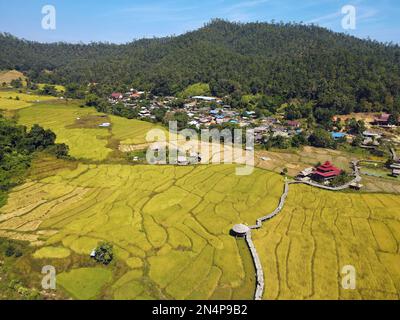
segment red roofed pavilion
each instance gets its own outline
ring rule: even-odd
[[[118,100],[123,98],[123,94],[118,92],[115,92],[111,94],[111,98],[115,100]]]
[[[317,180],[327,180],[332,179],[338,176],[342,173],[342,170],[334,166],[331,162],[327,161],[322,165],[318,167],[317,167],[313,173],[314,178]]]

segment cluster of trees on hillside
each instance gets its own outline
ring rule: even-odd
[[[0,34],[0,69],[16,69],[22,71],[32,80],[42,83],[55,83],[67,85],[67,91],[81,94],[80,86],[95,83],[114,89],[122,90],[134,86],[158,95],[173,95],[182,92],[191,85],[201,83],[209,85],[201,88],[190,88],[220,96],[241,96],[245,94],[261,94],[283,102],[295,98],[315,101],[318,117],[325,117],[327,113],[349,113],[355,111],[390,111],[400,108],[400,46],[359,39],[347,35],[335,33],[317,26],[297,24],[250,23],[246,24],[232,23],[221,20],[215,20],[198,30],[175,37],[144,39],[121,45],[103,43],[79,44],[54,43],[44,44],[17,39],[9,34]],[[298,117],[297,111],[293,110],[291,117]]]
[[[69,149],[65,144],[55,144],[56,136],[51,130],[46,130],[36,124],[29,130],[24,126],[17,125],[13,120],[6,119],[0,115],[0,206],[3,205],[6,198],[6,193],[9,189],[23,181],[25,172],[30,166],[32,156],[35,152],[44,150],[59,157],[67,157]]]

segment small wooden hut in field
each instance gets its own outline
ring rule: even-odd
[[[247,233],[250,232],[250,228],[247,226],[243,224],[238,224],[233,226],[232,231],[233,235],[240,237],[242,237],[246,236]]]

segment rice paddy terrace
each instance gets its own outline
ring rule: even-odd
[[[212,297],[227,298],[251,298],[254,284],[247,284],[244,263],[238,249],[235,239],[229,236],[230,227],[238,221],[253,221],[258,213],[273,208],[280,194],[281,176],[258,170],[251,176],[239,178],[234,174],[234,166],[175,167],[169,166],[161,167],[110,165],[80,165],[75,169],[62,170],[48,177],[27,183],[12,192],[7,205],[1,209],[0,222],[0,236],[31,241],[38,249],[34,258],[63,259],[72,252],[89,258],[89,254],[99,241],[106,240],[114,243],[117,259],[127,265],[126,271],[120,278],[102,277],[104,285],[109,285],[107,292],[97,292],[89,298],[99,296],[113,298],[208,298]],[[59,283],[76,298],[87,298],[68,281],[63,281],[69,273],[65,273]],[[234,296],[237,290],[243,290],[243,296]],[[102,268],[94,268],[93,273],[104,272]],[[91,278],[89,270],[82,274]]]
[[[21,109],[32,106],[36,103],[45,101],[56,100],[56,98],[51,96],[46,96],[30,94],[15,92],[17,91],[8,91],[0,90],[0,110],[9,111],[13,111]]]
[[[140,144],[146,142],[146,133],[151,129],[160,127],[147,122],[135,120],[130,120],[114,116],[109,116],[98,112],[93,108],[80,108],[78,102],[50,102],[37,104],[23,109],[18,112],[18,122],[29,127],[36,123],[41,124],[44,128],[53,130],[56,134],[58,143],[66,143],[70,148],[70,155],[78,159],[83,159],[97,161],[105,160],[120,143]],[[112,123],[112,128],[99,128],[99,124],[106,122]]]
[[[336,193],[301,185],[291,185],[287,200],[283,209],[279,215],[264,224],[263,228],[253,231],[253,239],[263,266],[265,277],[265,299],[400,299],[400,222],[399,218],[400,208],[400,196],[388,194],[346,193]],[[342,278],[341,270],[348,265],[354,266],[357,272],[357,290],[344,290],[341,284]]]
[[[12,190],[7,204],[0,209],[0,237],[30,241],[33,251],[25,266],[41,280],[41,266],[50,264],[56,266],[58,291],[77,299],[253,299],[255,287],[254,269],[249,251],[244,241],[237,240],[229,235],[230,228],[237,223],[254,224],[257,218],[273,211],[278,205],[284,183],[280,174],[257,168],[250,176],[235,176],[235,165],[212,165],[179,167],[118,164],[107,161],[118,143],[143,144],[146,131],[155,125],[101,114],[90,108],[81,108],[75,103],[49,101],[27,106],[17,111],[18,121],[28,126],[37,123],[56,132],[59,142],[67,142],[76,161],[68,161],[42,157],[36,160],[26,183]],[[264,224],[262,228],[253,232],[253,240],[263,265],[265,280],[264,299],[400,299],[400,195],[376,193],[329,192],[302,185],[292,185],[285,206],[278,216]],[[101,266],[90,259],[89,254],[102,240],[113,243],[116,259],[110,266]],[[344,265],[355,265],[357,272],[357,290],[344,290],[341,286],[341,270]],[[100,122],[112,122],[112,128],[98,128]]]

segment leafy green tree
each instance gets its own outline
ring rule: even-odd
[[[399,112],[395,111],[393,111],[389,118],[388,123],[391,125],[397,125],[395,126],[399,125],[399,122],[400,116]]]
[[[51,130],[47,130],[43,129],[40,125],[34,124],[29,132],[26,137],[26,146],[29,151],[32,152],[36,150],[44,149],[47,147],[55,144],[56,136]]]
[[[100,98],[95,94],[91,93],[91,94],[86,95],[85,100],[85,105],[88,106],[93,107],[97,107],[100,103]]]
[[[17,78],[19,79],[15,79],[10,82],[11,86],[14,88],[21,88],[23,87],[23,83],[21,78]]]
[[[306,136],[303,132],[301,133],[296,135],[291,138],[291,146],[297,148],[298,148],[303,145],[307,145],[308,143],[308,141]]]
[[[362,144],[363,140],[364,140],[362,135],[360,134],[358,135],[353,139],[352,144],[353,147],[358,147]]]
[[[55,155],[58,158],[65,158],[69,157],[69,146],[63,143],[61,144],[55,144],[47,148],[48,152]]]
[[[329,132],[323,129],[319,128],[318,128],[309,136],[308,141],[310,145],[315,147],[322,148],[336,148],[336,143]]]
[[[351,134],[358,135],[362,134],[366,129],[365,122],[362,120],[358,120],[358,121],[354,118],[346,120],[346,127],[347,131]]]
[[[342,186],[349,182],[353,179],[353,177],[349,175],[346,171],[342,171],[340,175],[332,179],[330,183],[332,185],[330,186],[337,187]]]
[[[271,146],[275,148],[282,149],[287,149],[289,146],[289,139],[287,139],[281,136],[277,136],[275,137],[271,137],[270,140]]]
[[[105,265],[109,265],[113,260],[114,259],[113,246],[111,243],[107,242],[101,242],[97,248],[95,250],[94,258],[96,261]]]
[[[153,110],[152,109],[151,114],[156,117],[155,118],[156,122],[161,122],[163,121],[167,111],[167,109],[163,108],[157,108]]]
[[[43,88],[38,92],[41,94],[46,95],[57,96],[58,93],[54,85],[51,85],[47,84],[43,86]]]
[[[331,130],[333,126],[333,120],[332,120],[335,113],[335,110],[334,110],[327,108],[321,108],[319,107],[315,109],[314,113],[313,113],[317,123],[321,124],[325,129]]]
[[[178,130],[186,129],[188,125],[189,118],[186,112],[181,112],[180,110],[179,112],[171,113],[167,113],[165,117],[164,118],[164,123],[167,124],[168,124],[169,121],[176,121],[177,123]]]
[[[293,120],[300,119],[302,118],[302,114],[300,108],[297,106],[293,104],[290,104],[285,110],[285,119],[289,120]]]

